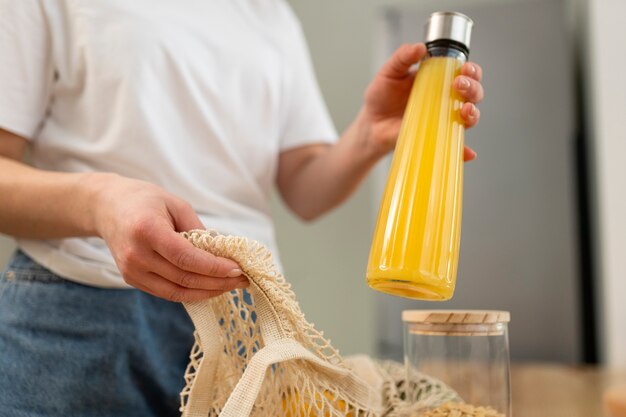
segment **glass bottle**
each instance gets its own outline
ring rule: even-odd
[[[446,300],[452,297],[455,285],[459,253],[461,224],[464,144],[464,127],[460,112],[463,102],[451,85],[468,56],[472,20],[460,13],[438,12],[431,15],[426,27],[427,57],[420,63],[408,101],[378,216],[371,247],[367,271],[367,282],[372,288],[387,293],[416,299],[433,300]]]

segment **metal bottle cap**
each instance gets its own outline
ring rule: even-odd
[[[434,12],[430,17],[425,28],[425,42],[427,43],[442,39],[452,40],[460,43],[466,46],[469,51],[471,32],[473,25],[473,21],[466,15],[456,12]]]

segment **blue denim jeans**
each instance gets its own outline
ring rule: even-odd
[[[105,289],[86,286],[63,279],[36,263],[19,250],[13,257],[0,279],[0,416],[15,417],[130,417],[179,416],[179,393],[184,384],[183,377],[193,340],[193,326],[182,305],[165,301],[136,290]]]

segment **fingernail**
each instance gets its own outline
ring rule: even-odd
[[[476,107],[473,103],[471,106],[471,109],[469,115],[471,117],[475,117],[476,113]]]
[[[470,83],[468,79],[464,77],[460,77],[458,83],[458,88],[461,90],[465,90],[469,89],[470,85]]]
[[[235,288],[240,289],[247,288],[249,286],[249,282],[248,279],[237,284]]]
[[[477,73],[477,69],[475,65],[474,64],[470,64],[469,67],[469,71],[471,75],[475,75]]]
[[[242,275],[242,270],[238,268],[234,269],[232,269],[228,274],[227,276],[230,277],[237,277],[241,275]]]

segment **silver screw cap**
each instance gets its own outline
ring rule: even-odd
[[[466,15],[456,12],[434,12],[430,17],[426,25],[424,38],[426,43],[444,39],[456,41],[464,45],[469,51],[470,45],[471,32],[474,22]]]

